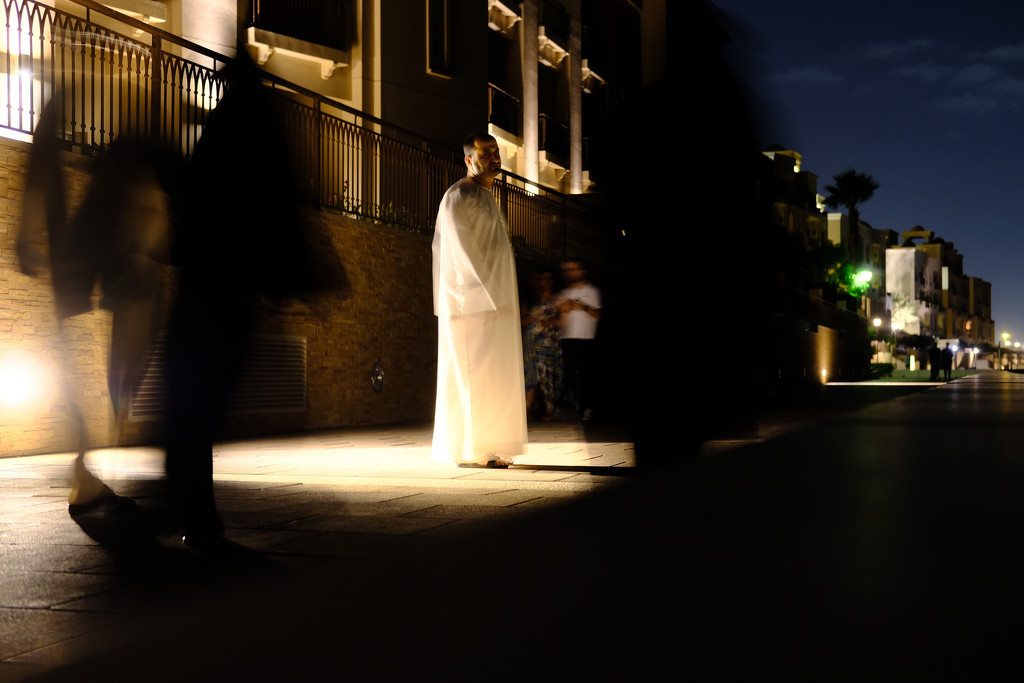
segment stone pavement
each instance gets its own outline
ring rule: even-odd
[[[1,460],[3,585],[0,589],[0,680],[100,681],[348,680],[359,681],[684,680],[987,680],[1020,678],[1019,642],[1024,634],[1024,549],[1019,539],[1024,521],[1024,376],[992,371],[845,411],[806,409],[815,419],[760,437],[632,475],[630,443],[561,424],[530,429],[535,461],[504,471],[436,467],[425,458],[426,427],[343,431],[219,447],[216,492],[238,553],[210,557],[185,549],[168,534],[138,534],[113,522],[72,521],[66,513],[62,478],[68,455]],[[112,452],[96,469],[147,504],[148,484],[158,481],[159,459],[152,454]],[[659,447],[671,452],[682,422],[661,427]]]
[[[148,635],[156,622],[196,611],[194,595],[226,588],[220,581],[246,581],[254,571],[261,585],[303,581],[311,575],[347,584],[370,571],[369,566],[398,557],[404,565],[482,527],[561,505],[572,498],[607,487],[636,471],[633,447],[620,430],[566,423],[543,423],[530,428],[530,452],[507,470],[461,468],[429,460],[431,425],[384,426],[225,443],[215,448],[214,463],[219,508],[227,526],[227,539],[254,553],[212,560],[183,546],[172,530],[151,519],[143,530],[134,515],[96,513],[70,518],[66,504],[72,453],[0,459],[0,681],[15,681],[58,669],[63,665],[115,650]],[[134,496],[145,512],[162,497],[163,454],[154,448],[96,450],[87,456],[90,468],[119,493]],[[479,570],[451,567],[451,581],[477,581]],[[420,585],[413,565],[401,580]],[[325,625],[348,616],[343,613],[322,615]],[[512,577],[496,577],[495,587]]]

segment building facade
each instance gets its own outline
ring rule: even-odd
[[[466,131],[488,126],[504,144],[512,170],[538,182],[528,191],[509,182],[497,191],[518,253],[545,260],[570,252],[598,263],[601,237],[586,227],[595,215],[542,185],[586,191],[584,91],[598,92],[603,79],[581,61],[588,17],[624,12],[632,31],[638,25],[639,3],[528,2],[502,23],[503,4],[485,1],[401,2],[387,0],[247,3],[234,0],[115,0],[111,3],[26,0],[8,7],[6,42],[8,73],[20,72],[21,89],[7,87],[1,121],[4,180],[9,190],[0,224],[0,378],[26,378],[36,398],[0,406],[0,456],[73,449],[78,437],[61,381],[67,374],[49,280],[20,273],[15,246],[31,138],[43,104],[56,99],[70,212],[76,209],[89,183],[89,159],[124,134],[155,136],[188,154],[226,87],[221,71],[239,46],[262,64],[289,123],[290,145],[308,203],[303,222],[343,264],[349,290],[328,293],[292,311],[270,311],[261,322],[261,336],[297,359],[286,382],[299,381],[298,399],[277,400],[277,408],[234,411],[225,434],[239,435],[430,419],[434,393],[436,326],[430,306],[429,231],[441,193],[465,171],[458,148]],[[100,308],[67,323],[79,344],[72,372],[87,395],[86,422],[91,446],[151,442],[159,421],[135,399],[127,423],[117,424],[107,396],[105,370],[111,320]],[[524,64],[537,64],[538,84],[519,83],[523,100],[537,98],[537,120],[521,106],[519,132],[509,131],[492,103],[494,40],[509,41],[509,30],[518,45],[537,39],[537,53]],[[551,118],[551,141],[539,133],[541,112]],[[536,217],[557,217],[558,235]],[[569,142],[554,150],[555,137]],[[582,103],[571,102],[576,86]]]
[[[901,246],[889,248],[885,253],[889,288],[894,300],[894,308],[900,308],[899,320],[908,334],[922,334],[944,339],[958,339],[964,344],[995,344],[994,323],[991,317],[991,285],[984,280],[965,275],[963,269],[963,257],[951,242],[946,242],[929,230],[916,226],[912,230],[901,232]]]
[[[325,0],[321,2],[259,1],[246,16],[238,16],[245,29],[245,45],[261,68],[413,134],[456,150],[467,132],[485,128],[500,141],[506,170],[526,181],[569,194],[579,194],[592,190],[594,168],[600,166],[602,144],[618,107],[638,96],[642,77],[641,42],[643,15],[664,14],[664,3],[623,0],[504,0]],[[206,1],[171,0],[170,5],[180,6],[183,36],[197,38],[202,21],[190,19]],[[221,23],[229,26],[233,0],[213,0],[223,7]],[[327,21],[332,30],[311,30]]]

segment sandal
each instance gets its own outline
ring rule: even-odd
[[[512,459],[506,457],[496,453],[493,453],[488,457],[492,458],[487,461],[485,466],[488,468],[507,468],[511,465],[514,464]]]

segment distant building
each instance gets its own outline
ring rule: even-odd
[[[849,231],[836,223],[834,241],[830,233],[829,217],[824,211],[824,199],[817,191],[817,175],[801,169],[802,156],[797,152],[773,145],[763,152],[760,161],[758,185],[762,207],[767,212],[765,254],[772,277],[774,302],[766,333],[772,338],[771,367],[764,370],[771,380],[782,384],[811,381],[822,382],[840,379],[864,379],[868,374],[869,342],[867,312],[884,308],[884,293],[876,305],[850,293],[836,278],[835,266],[842,266],[851,261]]]
[[[965,275],[963,271],[963,257],[955,248],[953,244],[935,236],[934,232],[915,225],[913,230],[901,232],[901,245],[886,250],[887,286],[894,299],[894,321],[903,322],[906,333],[929,335],[945,339],[959,339],[966,344],[994,343],[994,323],[991,317],[991,285],[983,280]]]
[[[818,175],[801,170],[802,156],[797,152],[772,146],[762,154],[771,161],[771,169],[766,175],[768,186],[764,190],[771,200],[771,219],[774,225],[786,233],[797,237],[807,251],[820,248],[826,243],[827,235],[825,216],[822,211],[821,197],[817,192]]]
[[[940,297],[938,292],[940,268],[938,260],[927,253],[910,247],[893,247],[886,250],[886,281],[888,290],[892,298],[892,326],[894,330],[913,335],[938,336],[938,312]]]
[[[965,340],[973,344],[994,344],[996,340],[995,324],[992,318],[991,283],[976,277],[968,277],[969,296],[968,297],[969,309],[964,329]]]
[[[859,221],[857,240],[852,239],[852,230],[847,215],[840,213],[832,212],[827,214],[827,236],[830,243],[841,246],[852,264],[860,271],[871,273],[867,291],[861,297],[860,312],[871,323],[877,319],[880,327],[889,328],[891,321],[891,302],[887,294],[887,281],[886,250],[897,243],[897,235],[893,230],[876,229],[863,221]]]

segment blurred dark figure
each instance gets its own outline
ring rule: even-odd
[[[172,260],[178,268],[178,290],[168,329],[166,367],[169,398],[166,439],[166,470],[173,497],[182,514],[186,542],[195,546],[217,541],[224,530],[215,508],[212,474],[212,442],[220,431],[228,402],[252,342],[257,314],[264,303],[309,292],[325,285],[300,222],[285,133],[254,66],[242,47],[237,60],[223,74],[230,87],[208,121],[192,155],[185,196],[189,199],[188,214],[179,226]]]
[[[944,381],[950,381],[953,363],[954,353],[947,342],[941,353],[943,376]]]
[[[113,313],[107,384],[120,431],[127,416],[128,401],[164,317],[170,240],[184,171],[184,158],[161,146],[127,138],[118,139],[93,161],[92,182],[79,210],[68,220],[56,128],[57,105],[51,101],[44,108],[37,128],[27,176],[18,251],[22,272],[37,277],[49,271],[52,279],[63,350],[61,360],[66,391],[79,434],[78,452],[68,508],[74,513],[113,503],[128,504],[132,501],[119,497],[88,471],[83,458],[93,442],[82,416],[83,393],[75,380],[75,370],[67,352],[66,325],[69,318],[93,310],[92,291],[97,282],[103,291],[99,306]]]
[[[101,306],[114,312],[108,379],[111,398],[120,423],[126,416],[128,403],[159,329],[167,323],[165,374],[168,399],[165,436],[166,472],[174,508],[189,545],[210,547],[222,538],[223,525],[215,509],[212,474],[212,444],[221,429],[227,406],[251,345],[259,312],[301,294],[344,284],[344,273],[331,248],[315,251],[300,221],[286,137],[254,65],[242,48],[238,59],[220,75],[229,83],[226,94],[211,115],[187,167],[182,156],[153,143],[118,138],[96,161],[94,182],[76,216],[68,222],[53,105],[45,107],[35,138],[27,182],[19,255],[23,271],[37,276],[50,269],[60,320],[91,310],[90,296],[96,281],[103,287]],[[90,443],[67,361],[64,374],[81,436],[70,508],[73,515],[113,502],[134,507],[134,502],[116,495],[84,466],[84,455]],[[176,290],[170,288],[168,262],[175,267]],[[170,312],[163,302],[174,293]]]
[[[756,429],[754,402],[757,369],[750,340],[764,327],[769,308],[765,299],[767,279],[764,241],[768,213],[758,205],[757,163],[761,156],[744,88],[723,55],[731,38],[720,16],[703,0],[683,0],[665,4],[666,66],[662,80],[647,83],[643,99],[619,119],[619,176],[615,177],[616,219],[633,238],[628,243],[634,281],[644,286],[635,296],[644,332],[635,357],[638,413],[635,438],[638,464],[655,471],[684,457],[698,455],[703,441],[746,434]]]
[[[936,344],[933,344],[929,349],[928,354],[930,373],[930,381],[939,381],[939,376],[942,353]]]

